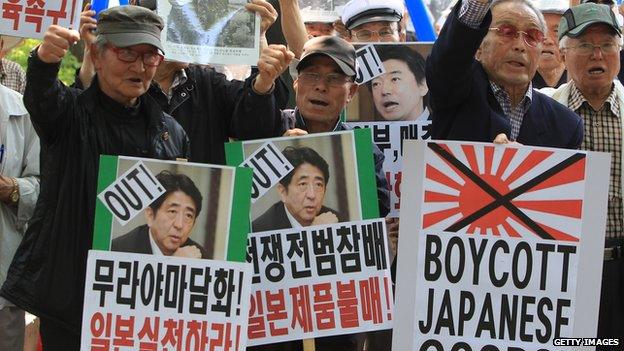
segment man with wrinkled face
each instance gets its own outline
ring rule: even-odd
[[[542,51],[546,27],[545,21],[539,10],[529,0],[464,0],[459,2],[451,12],[426,64],[426,72],[432,116],[432,138],[437,139],[446,139],[504,143],[515,142],[529,145],[568,148],[578,148],[582,140],[583,126],[578,115],[564,108],[548,97],[533,89],[532,83]]]

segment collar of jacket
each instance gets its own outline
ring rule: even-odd
[[[165,127],[164,112],[155,99],[151,97],[149,93],[145,93],[139,97],[144,112],[148,114],[150,118],[148,124],[148,134],[152,140],[154,136],[159,135],[161,139],[166,141],[169,137],[168,132]],[[88,89],[81,94],[79,98],[89,113],[94,114],[97,110],[96,103],[98,94],[104,94],[104,92],[100,90],[97,74]]]
[[[297,107],[296,107],[294,112],[295,116],[295,128],[297,128],[308,131],[307,130],[307,126],[304,118]],[[349,129],[344,125],[344,123],[340,121],[339,117],[333,129],[326,132],[340,131]]]
[[[148,91],[149,94],[156,100],[163,110],[169,114],[171,114],[181,105],[190,98],[191,93],[196,87],[196,82],[192,79],[193,74],[186,73],[187,78],[185,82],[173,88],[171,100],[169,100],[166,94],[155,81],[152,83]],[[184,69],[188,70],[188,68]]]

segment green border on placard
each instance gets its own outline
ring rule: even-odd
[[[237,167],[235,172],[234,189],[230,222],[230,230],[227,251],[227,261],[246,262],[247,237],[250,229],[249,217],[251,202],[251,192],[253,172],[252,168],[242,167]]]
[[[98,250],[104,250],[108,251],[110,248],[110,239],[113,217],[104,204],[96,196],[96,209],[93,233],[93,241],[92,248]],[[100,158],[97,190],[96,194],[99,194],[117,179],[118,162],[118,156],[101,155]]]
[[[229,166],[238,167],[244,161],[243,146],[243,141],[237,141],[225,143],[226,164]]]
[[[379,210],[375,169],[373,154],[373,145],[372,133],[369,128],[363,128],[354,130],[355,147],[356,151],[358,174],[360,193],[360,197],[363,219],[370,219],[379,218]]]

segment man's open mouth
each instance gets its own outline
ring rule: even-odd
[[[327,102],[320,100],[314,99],[310,99],[310,101],[312,104],[320,106],[325,107],[329,105]]]
[[[606,71],[602,68],[596,67],[598,68],[593,68],[589,70],[589,74],[592,75],[597,75],[601,74],[605,72]]]
[[[400,105],[396,102],[392,101],[388,101],[383,103],[383,107],[386,108],[396,106]]]

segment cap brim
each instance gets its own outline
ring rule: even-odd
[[[116,47],[127,47],[136,45],[145,44],[151,45],[157,47],[164,55],[164,50],[161,42],[159,38],[157,38],[151,34],[138,32],[140,33],[126,33],[104,34],[99,34],[103,36]]]
[[[363,16],[360,18],[355,19],[352,23],[349,24],[348,29],[351,30],[363,24],[373,22],[382,21],[395,22],[399,22],[401,19],[394,15],[390,14],[379,14],[381,15],[367,16]]]
[[[356,72],[346,63],[330,54],[323,52],[310,52],[298,63],[296,67],[297,71],[300,71],[301,69],[306,67],[308,61],[313,57],[319,55],[323,55],[328,57],[332,59],[339,67],[344,74],[348,76],[355,76]]]
[[[580,25],[564,34],[573,38],[577,38],[578,36],[582,35],[585,30],[590,26],[596,24],[605,24],[609,26],[611,28],[617,33],[621,35],[622,33],[619,27],[614,26],[611,22],[602,20],[595,20],[593,21],[587,22]]]

